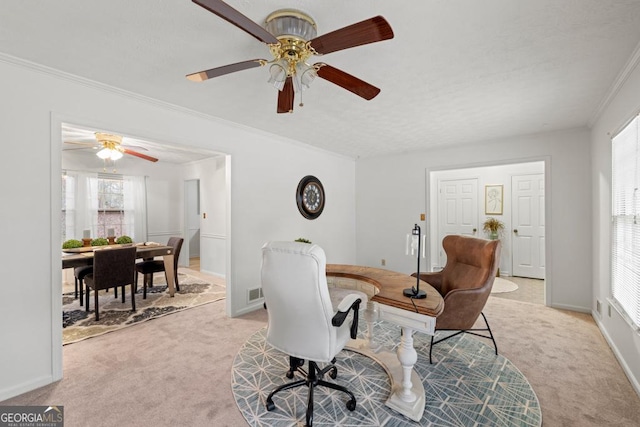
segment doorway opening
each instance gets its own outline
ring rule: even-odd
[[[501,239],[502,249],[499,272],[492,295],[503,298],[547,305],[545,276],[546,254],[545,247],[546,241],[545,160],[477,166],[461,167],[427,171],[427,217],[425,227],[429,231],[430,241],[427,259],[431,271],[439,271],[446,263],[446,255],[442,249],[441,240],[450,233],[488,239],[496,238],[482,228],[487,219],[498,219],[503,227],[497,238]]]

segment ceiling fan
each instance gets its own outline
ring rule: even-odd
[[[158,159],[131,149],[131,146],[123,145],[122,142],[122,136],[99,132],[95,132],[95,138],[99,145],[96,147],[94,142],[87,142],[65,141],[65,143],[70,144],[79,145],[87,147],[93,147],[100,150],[95,154],[103,160],[110,160],[114,161],[122,158],[124,154],[135,156],[152,162],[157,162]],[[146,150],[144,147],[134,147],[141,150]]]
[[[286,9],[275,11],[267,17],[264,28],[248,18],[221,0],[192,0],[197,4],[246,32],[269,46],[273,60],[255,59],[193,73],[186,76],[189,80],[198,82],[239,71],[270,64],[270,83],[279,90],[277,105],[277,113],[293,112],[294,95],[308,88],[316,76],[335,84],[367,100],[371,100],[380,93],[380,89],[349,74],[323,62],[318,62],[312,65],[306,62],[312,55],[321,55],[393,38],[394,34],[388,22],[380,15],[316,37],[316,24],[310,16],[298,10]]]

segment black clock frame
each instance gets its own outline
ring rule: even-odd
[[[324,209],[326,199],[326,195],[322,184],[319,179],[312,175],[308,175],[300,180],[296,192],[296,201],[298,209],[305,218],[312,220],[318,218]],[[312,211],[307,208],[304,203],[304,189],[310,184],[315,184],[320,191],[320,200],[318,209]]]

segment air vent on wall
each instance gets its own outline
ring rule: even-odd
[[[258,288],[249,289],[248,292],[248,301],[249,303],[263,298],[262,288],[258,286]]]

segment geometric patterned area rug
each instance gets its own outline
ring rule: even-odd
[[[428,360],[430,337],[416,332],[414,336],[414,345],[418,354],[418,360],[414,368],[424,384],[426,400],[424,414],[420,422],[415,422],[387,407],[385,403],[391,392],[391,384],[386,372],[376,361],[354,351],[344,350],[337,357],[338,376],[336,380],[328,379],[349,388],[356,395],[357,405],[355,411],[349,411],[345,404],[347,400],[343,393],[320,387],[314,391],[314,426],[394,426],[542,426],[542,415],[537,396],[524,376],[509,360],[500,355],[496,356],[493,347],[465,334],[444,341],[435,346],[433,352],[434,363],[430,365]],[[267,396],[275,387],[290,381],[285,375],[288,368],[288,357],[265,342],[266,331],[265,327],[251,336],[236,355],[232,370],[232,390],[238,407],[249,426],[290,427],[304,425],[307,402],[307,387],[300,387],[280,392],[274,398],[276,410],[266,411],[264,403]],[[381,344],[385,349],[394,351],[399,342],[400,328],[387,322],[379,321],[374,324],[375,342]],[[296,373],[295,379],[302,379],[301,375]]]
[[[74,298],[74,292],[62,294],[63,346],[124,328],[159,317],[201,305],[224,299],[226,294],[226,287],[215,284],[207,283],[201,279],[181,273],[177,276],[181,290],[175,292],[174,297],[170,297],[166,291],[167,287],[163,272],[154,276],[154,286],[147,289],[147,298],[143,300],[142,277],[140,277],[139,288],[136,294],[136,312],[131,312],[131,293],[129,285],[125,287],[125,303],[121,298],[121,287],[118,291],[118,299],[114,298],[113,290],[99,292],[99,300],[100,320],[96,322],[93,292],[90,297],[89,312],[85,311],[85,307],[79,305],[79,300]]]

